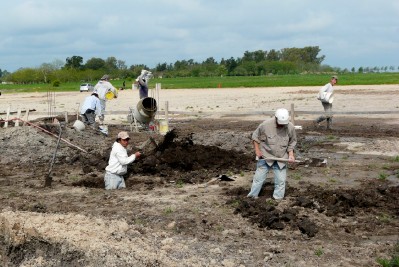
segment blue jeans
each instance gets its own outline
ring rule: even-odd
[[[105,185],[105,189],[108,190],[113,189],[117,189],[126,188],[125,182],[123,176],[117,175],[118,174],[113,174],[109,172],[106,172],[105,175],[104,179]]]
[[[287,168],[286,166],[280,169],[276,161],[274,162],[272,166],[268,166],[264,159],[260,159],[257,163],[257,168],[254,176],[252,185],[250,193],[249,192],[248,197],[258,197],[260,191],[266,179],[268,173],[270,169],[273,169],[274,175],[274,186],[273,199],[283,199],[285,192],[285,187]]]

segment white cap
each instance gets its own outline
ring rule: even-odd
[[[127,132],[125,131],[121,131],[123,132],[119,132],[117,138],[123,139],[127,139],[130,138]]]
[[[277,118],[277,123],[281,125],[285,125],[289,123],[289,113],[287,109],[281,108],[279,109],[277,109],[275,113],[275,117]]]

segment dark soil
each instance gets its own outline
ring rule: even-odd
[[[269,266],[259,264],[266,259],[262,247],[262,239],[287,243],[285,252],[280,249],[269,252],[274,256],[268,260],[270,266],[279,266],[285,253],[294,253],[289,242],[311,242],[315,240],[327,248],[330,241],[335,244],[356,242],[359,247],[362,239],[374,236],[391,241],[398,236],[399,196],[399,162],[391,157],[382,155],[356,154],[339,145],[346,138],[383,138],[390,139],[399,137],[399,127],[386,124],[380,120],[342,118],[335,124],[333,130],[315,128],[306,121],[296,122],[305,128],[298,132],[297,158],[328,158],[327,166],[316,167],[303,164],[291,165],[285,200],[278,202],[271,200],[273,185],[269,179],[257,200],[246,198],[255,166],[254,156],[249,136],[261,121],[197,120],[186,122],[174,122],[166,137],[147,132],[131,133],[130,153],[140,150],[144,154],[141,159],[130,166],[126,178],[127,189],[120,191],[105,191],[103,178],[114,136],[121,130],[129,130],[128,126],[111,125],[109,137],[91,130],[78,133],[69,125],[63,125],[61,145],[56,152],[53,170],[49,174],[49,167],[55,152],[59,126],[43,122],[35,123],[55,135],[51,136],[39,129],[28,126],[0,129],[0,143],[2,151],[0,166],[0,206],[14,212],[30,212],[44,214],[68,214],[75,213],[93,217],[124,220],[130,225],[137,225],[137,221],[144,221],[148,229],[138,228],[145,235],[154,230],[164,229],[165,221],[174,223],[172,229],[179,238],[194,238],[201,242],[219,242],[227,254],[232,255],[248,246],[253,253],[236,259],[244,266]],[[20,243],[11,242],[3,230],[0,234],[0,259],[4,266],[18,266],[26,260],[41,257],[48,262],[52,260],[57,263],[49,266],[81,266],[100,262],[91,258],[83,250],[63,249],[63,244],[39,238]],[[378,253],[387,253],[394,243],[390,242],[379,248],[370,245],[363,248],[374,257],[353,261],[348,254],[342,252],[329,254],[329,262],[340,261],[350,264],[340,266],[359,266],[370,263]],[[202,192],[197,187],[223,174],[234,181],[221,181],[205,186]],[[48,174],[52,179],[52,187],[44,187],[44,181]],[[318,257],[305,261],[317,265]],[[227,229],[234,230],[235,235],[223,234]],[[124,198],[138,196],[133,200],[126,202]],[[77,193],[80,188],[87,190],[85,194]],[[151,266],[167,266],[153,262]],[[200,211],[205,208],[219,212]],[[237,226],[244,221],[248,226]],[[220,263],[221,259],[214,257],[215,262]],[[151,203],[158,199],[157,206]],[[174,213],[171,206],[176,206]]]

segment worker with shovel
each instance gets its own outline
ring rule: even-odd
[[[266,120],[258,126],[252,135],[252,139],[257,160],[257,168],[253,178],[252,187],[247,197],[257,198],[266,179],[269,170],[273,168],[274,176],[274,187],[273,198],[278,201],[284,198],[287,169],[287,162],[291,163],[295,162],[294,149],[296,145],[297,141],[296,133],[294,125],[289,120],[289,113],[287,109],[281,108],[276,110],[274,118]]]
[[[105,185],[105,189],[117,189],[126,188],[125,181],[123,175],[127,173],[127,165],[133,162],[141,156],[141,152],[136,152],[132,155],[128,156],[126,148],[130,139],[129,135],[126,131],[118,132],[117,138],[114,144],[113,144],[108,163],[108,165],[105,169],[106,171],[104,179]]]

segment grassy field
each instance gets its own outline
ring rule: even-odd
[[[156,83],[161,83],[162,89],[177,89],[210,88],[218,88],[261,87],[311,86],[321,86],[328,82],[331,75],[323,74],[304,74],[302,75],[277,75],[249,77],[199,77],[177,78],[155,78],[150,81],[149,87],[154,88]],[[389,84],[399,84],[399,73],[375,73],[357,74],[343,74],[339,75],[339,85],[366,85]],[[80,82],[71,82],[69,83],[63,83],[58,87],[54,87],[50,84],[25,84],[21,85],[13,84],[0,84],[0,89],[2,93],[31,92],[64,91],[79,91]],[[117,88],[122,87],[123,80],[115,80],[110,82]],[[132,81],[126,80],[126,87],[130,90]]]

